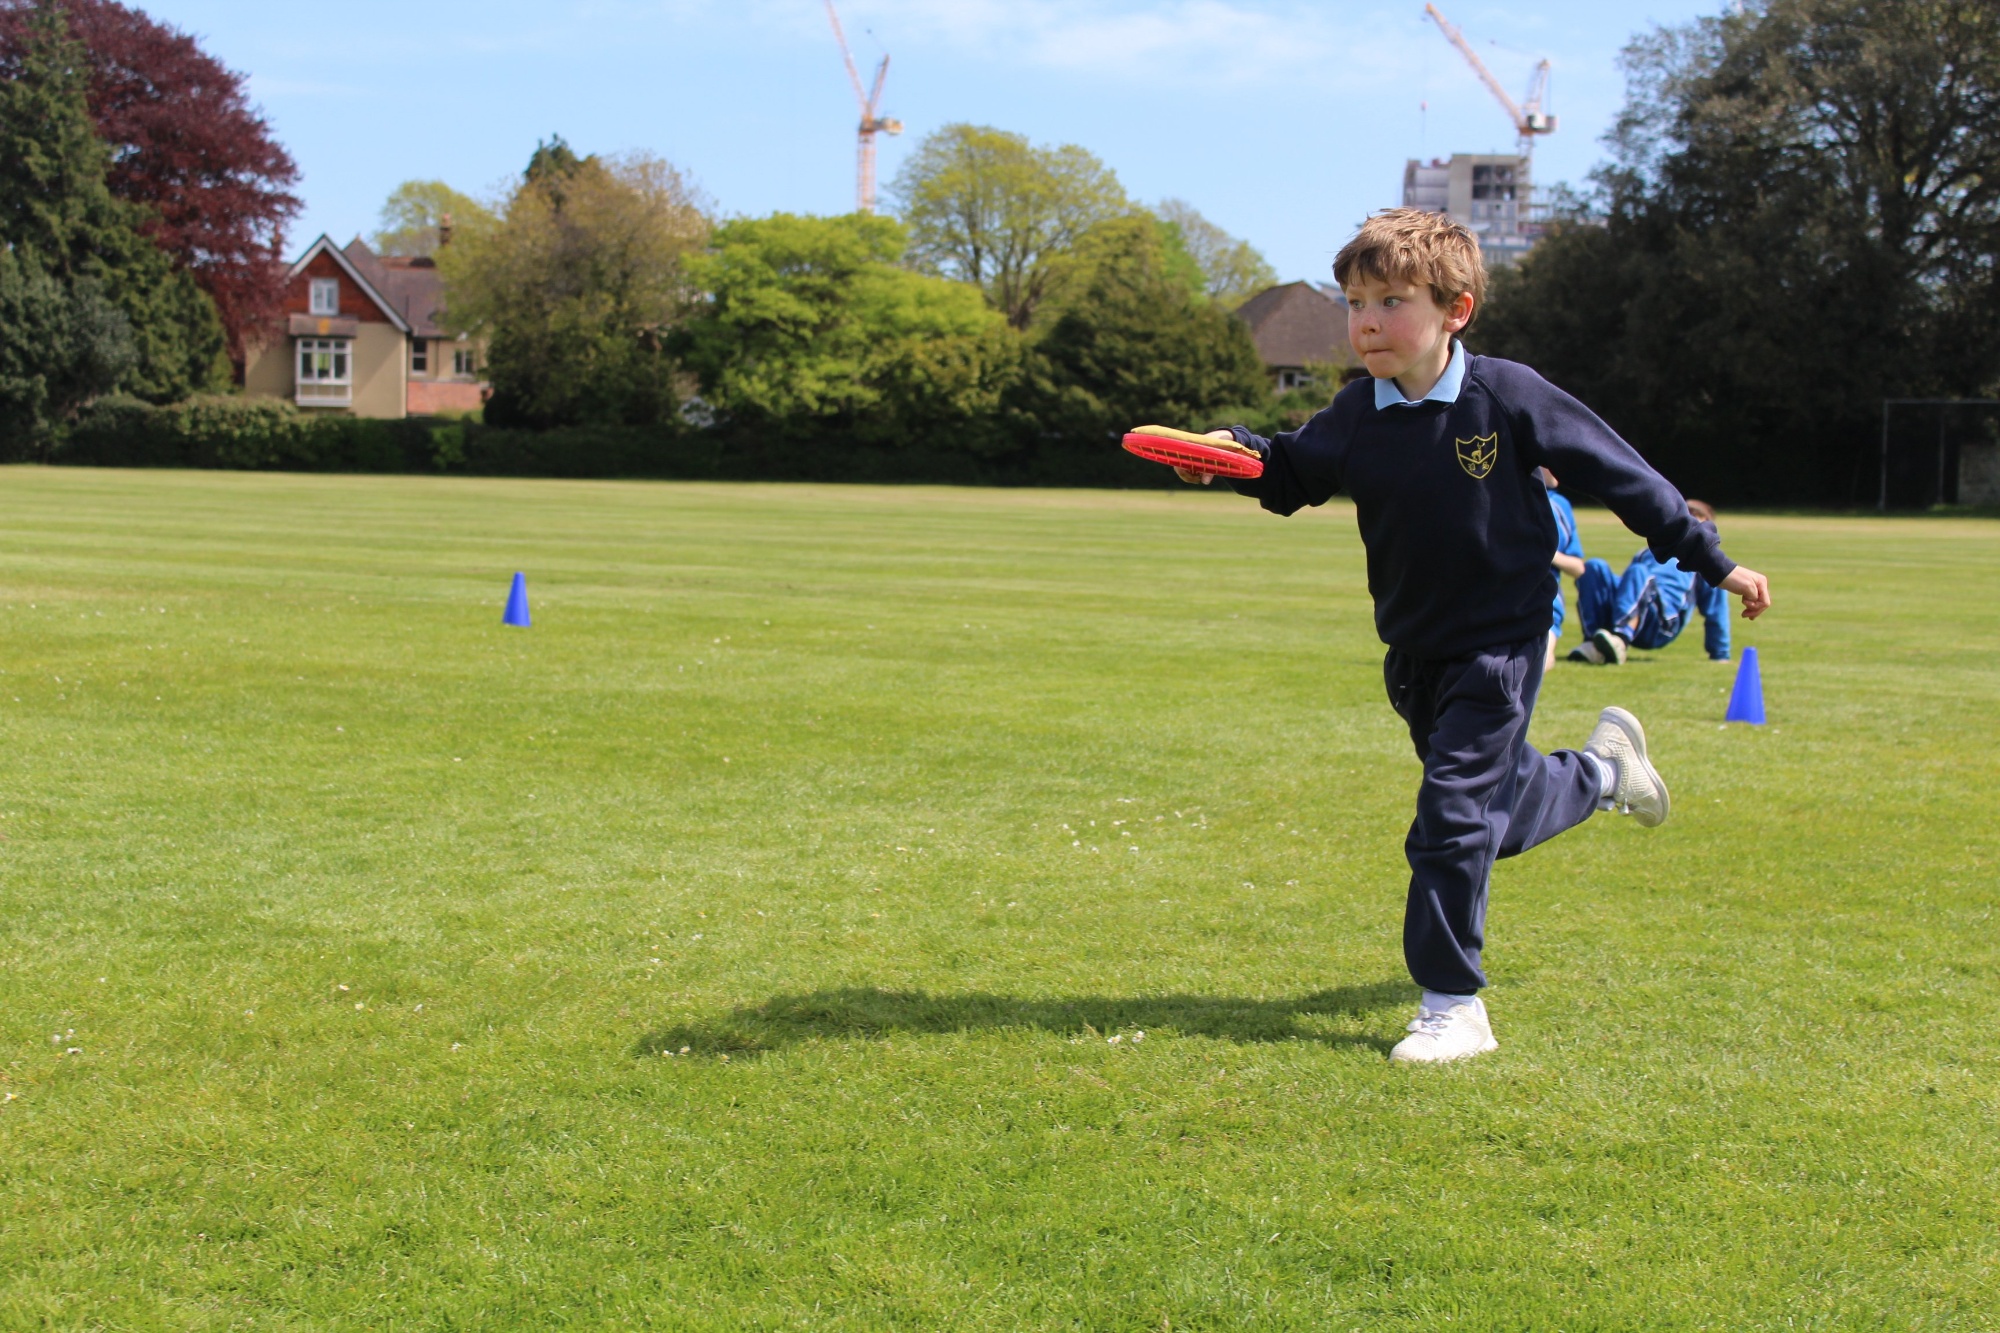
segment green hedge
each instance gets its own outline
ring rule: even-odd
[[[541,432],[489,428],[474,422],[419,418],[381,420],[301,410],[281,400],[218,396],[161,407],[130,398],[99,399],[71,428],[50,461],[70,465],[392,473],[414,472],[575,477],[714,475],[717,447],[692,431],[654,428],[572,428]]]
[[[216,396],[160,407],[126,396],[98,400],[69,430],[50,461],[83,465],[317,471],[407,471],[436,466],[440,442],[432,439],[432,427],[420,421],[372,421],[340,415],[309,414],[279,400]]]
[[[686,427],[574,427],[535,431],[435,419],[376,420],[300,409],[280,400],[215,395],[163,407],[120,396],[98,400],[72,425],[49,461],[67,465],[553,477],[912,482],[988,485],[1067,485],[1149,488],[1177,485],[1169,471],[1126,455],[1111,434],[1097,447],[1027,445],[1010,455],[954,447],[950,434],[893,448],[857,444],[831,428],[809,436],[765,437],[752,432]]]

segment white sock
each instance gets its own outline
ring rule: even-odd
[[[1616,773],[1613,766],[1595,754],[1587,750],[1580,752],[1585,761],[1592,765],[1597,775],[1598,795],[1600,800],[1609,798],[1615,786]]]
[[[1422,993],[1421,1004],[1424,1010],[1435,1013],[1442,1012],[1450,1008],[1462,1005],[1471,1005],[1483,1010],[1483,1005],[1476,994],[1459,995],[1437,992],[1426,989]]]

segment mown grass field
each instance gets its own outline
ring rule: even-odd
[[[2000,1328],[1999,522],[1723,516],[1731,553],[1774,577],[1777,608],[1738,639],[1761,647],[1772,725],[1719,727],[1730,676],[1687,641],[1618,670],[1561,666],[1546,685],[1535,734],[1545,746],[1578,742],[1604,702],[1637,710],[1675,794],[1675,819],[1654,833],[1606,816],[1498,871],[1489,932],[1497,1054],[1444,1070],[1386,1062],[1415,1001],[1400,962],[1401,848],[1418,768],[1385,702],[1350,512],[1337,505],[1284,522],[1217,495],[380,479],[6,469],[0,476],[0,1328],[145,1329],[1983,1329]],[[498,623],[513,570],[528,572],[535,627]],[[1638,543],[1586,510],[1586,545],[1620,563]]]

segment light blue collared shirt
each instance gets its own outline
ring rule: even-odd
[[[1397,406],[1414,406],[1421,402],[1436,401],[1448,404],[1454,403],[1460,394],[1466,373],[1467,361],[1462,342],[1454,339],[1452,355],[1445,370],[1434,386],[1419,400],[1406,399],[1394,378],[1378,378],[1374,380],[1375,405],[1378,411]]]

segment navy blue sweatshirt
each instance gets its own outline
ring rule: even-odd
[[[1473,355],[1457,400],[1377,409],[1372,379],[1356,380],[1302,428],[1266,440],[1235,426],[1237,440],[1265,454],[1264,475],[1230,484],[1282,516],[1345,491],[1355,502],[1379,636],[1389,646],[1423,658],[1444,658],[1533,638],[1550,630],[1558,580],[1550,562],[1559,542],[1551,507],[1534,469],[1546,465],[1565,487],[1600,499],[1663,560],[1674,559],[1715,586],[1733,569],[1712,524],[1696,522],[1681,494],[1589,409],[1523,364]]]

